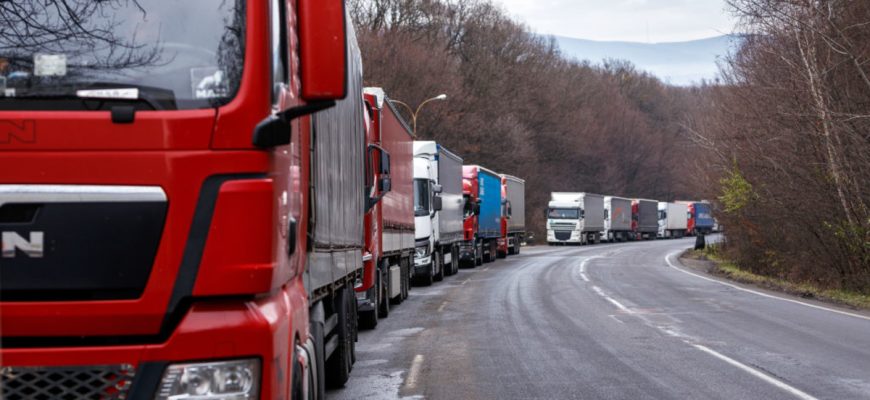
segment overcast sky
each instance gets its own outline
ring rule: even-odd
[[[509,13],[531,26],[532,30],[537,33],[558,35],[586,39],[608,41],[662,42],[686,41],[732,33],[734,21],[726,9],[725,0],[494,0],[502,3]]]

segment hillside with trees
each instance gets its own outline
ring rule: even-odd
[[[535,34],[487,0],[457,1],[431,0],[353,0],[350,7],[358,29],[366,67],[366,84],[385,87],[392,97],[414,105],[443,92],[450,100],[427,104],[418,121],[418,138],[437,140],[472,162],[527,179],[527,222],[538,239],[544,232],[546,202],[551,191],[580,191],[663,200],[713,199],[718,219],[727,229],[726,255],[741,268],[766,276],[828,288],[870,293],[870,40],[870,4],[862,1],[840,1],[730,0],[730,8],[742,20],[743,44],[723,65],[721,83],[691,88],[672,87],[620,60],[594,65],[564,56],[552,40]]]
[[[693,174],[687,148],[693,145],[682,131],[680,117],[688,102],[687,89],[670,87],[626,62],[612,61],[598,67],[563,57],[554,41],[531,33],[490,1],[354,0],[349,3],[363,52],[366,85],[384,87],[389,95],[414,107],[427,99],[445,92],[448,101],[428,103],[419,115],[417,136],[421,139],[434,139],[464,157],[466,164],[480,164],[496,171],[527,179],[527,222],[540,243],[545,231],[546,205],[551,191],[578,191],[668,200],[694,195],[685,177]]]

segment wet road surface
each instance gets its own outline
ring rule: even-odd
[[[676,254],[694,244],[690,239],[572,247],[524,247],[522,254],[466,270],[430,287],[413,289],[408,300],[392,309],[389,318],[381,320],[376,330],[361,332],[357,349],[357,363],[345,388],[327,392],[329,399],[386,399],[405,398],[458,399],[870,399],[870,315],[730,284],[682,267]]]

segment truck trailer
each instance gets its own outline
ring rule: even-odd
[[[591,244],[600,242],[601,232],[604,228],[604,201],[603,196],[589,193],[553,192],[551,196],[551,200],[548,204],[547,231],[547,240],[549,245],[560,244]]]
[[[408,294],[414,246],[414,195],[412,183],[413,177],[413,139],[410,128],[400,116],[381,88],[364,88],[365,100],[372,120],[367,135],[366,185],[369,201],[367,205],[364,223],[365,246],[363,280],[355,288],[361,326],[374,329],[379,319],[389,315],[391,302],[400,303]]]
[[[503,199],[501,227],[501,237],[498,243],[498,256],[503,257],[520,253],[521,244],[524,238],[526,229],[525,224],[525,181],[519,178],[509,175],[501,175],[502,183],[502,193]]]
[[[414,171],[416,231],[415,235],[416,245],[416,253],[414,261],[415,277],[424,285],[431,285],[433,280],[441,280],[446,275],[452,275],[458,272],[459,256],[459,245],[463,237],[463,216],[462,159],[444,147],[432,141],[414,141]]]
[[[501,216],[502,204],[501,179],[499,175],[492,171],[483,167],[475,165],[463,165],[463,197],[466,205],[463,232],[463,240],[460,246],[460,260],[470,266],[480,265],[484,262],[490,262],[495,260],[497,252],[497,241],[501,233]]]
[[[629,199],[610,196],[604,197],[604,229],[602,232],[602,240],[609,242],[619,241],[620,242],[628,240],[631,235],[632,227],[632,201]]]
[[[638,199],[632,200],[632,227],[633,239],[638,240],[648,240],[655,239],[657,235],[659,227],[658,222],[658,201],[654,200]]]
[[[26,21],[12,21],[10,29],[55,37],[54,53],[45,55],[46,47],[23,40],[13,47],[10,68],[23,78],[7,82],[6,97],[0,97],[0,118],[11,131],[0,147],[0,226],[4,254],[0,266],[0,323],[2,330],[0,385],[4,399],[31,398],[33,381],[74,387],[81,398],[167,399],[172,398],[324,398],[324,385],[341,386],[347,379],[353,364],[357,320],[353,286],[362,273],[364,182],[365,132],[361,56],[342,0],[256,1],[156,0],[145,2],[94,2],[88,19],[71,18],[67,7],[31,6],[29,21],[51,21],[49,27],[63,26],[63,35]],[[198,36],[176,29],[196,14]],[[108,29],[113,40],[95,44],[93,32]]]
[[[658,232],[657,237],[666,239],[675,238],[680,238],[685,236],[688,224],[688,210],[687,205],[683,204],[664,202],[658,202]]]

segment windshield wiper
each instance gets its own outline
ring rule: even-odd
[[[89,82],[85,84],[74,84],[62,85],[62,87],[71,89],[75,92],[64,92],[58,93],[54,92],[32,91],[16,96],[21,99],[78,99],[84,101],[92,100],[97,101],[128,102],[141,102],[147,105],[153,110],[164,110],[176,108],[174,93],[170,90],[152,87],[109,82]],[[46,90],[58,89],[57,85]],[[166,107],[165,103],[169,103],[172,107]]]

